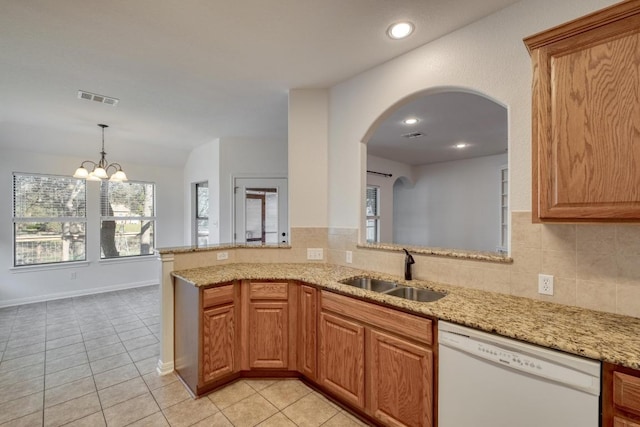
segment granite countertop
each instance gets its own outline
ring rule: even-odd
[[[589,358],[608,362],[640,370],[640,318],[613,314],[473,289],[420,280],[407,282],[395,276],[328,264],[225,264],[220,266],[206,267],[173,272],[172,274],[197,286],[205,286],[240,279],[259,279],[298,280],[349,295],[361,297],[414,312],[527,342]],[[337,282],[356,276],[364,276],[395,281],[399,283],[446,292],[447,296],[435,302],[416,302],[344,285]]]

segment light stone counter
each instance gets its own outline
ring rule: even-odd
[[[484,291],[419,280],[407,282],[394,276],[327,264],[226,264],[220,266],[199,268],[173,272],[174,276],[179,277],[197,286],[206,286],[234,280],[253,279],[298,280],[349,295],[361,297],[410,311],[550,348],[640,370],[640,319],[636,318]],[[435,302],[416,302],[340,284],[339,281],[356,276],[364,276],[389,280],[416,287],[423,287],[446,292],[447,296]]]

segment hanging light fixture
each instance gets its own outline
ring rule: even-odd
[[[104,149],[104,130],[109,126],[105,124],[98,124],[98,126],[102,128],[102,147],[100,160],[97,163],[90,160],[83,161],[78,169],[74,173],[73,177],[79,179],[85,179],[93,181],[100,181],[109,178],[110,181],[117,182],[127,181],[128,179],[119,163],[107,163],[106,158],[106,153]],[[90,164],[94,167],[90,173],[85,167],[85,164]],[[116,171],[109,177],[108,172],[112,167]]]

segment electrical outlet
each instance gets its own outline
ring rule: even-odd
[[[307,248],[307,259],[310,260],[322,260],[323,258],[323,249],[321,248]]]
[[[229,257],[228,252],[218,252],[217,255],[217,260],[227,260]]]
[[[550,275],[543,274],[539,274],[538,283],[538,293],[545,295],[554,295],[554,276]]]
[[[352,251],[346,251],[346,263],[352,264],[351,263],[353,262],[353,255]]]

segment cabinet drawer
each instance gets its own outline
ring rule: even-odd
[[[234,287],[233,283],[228,285],[204,289],[203,294],[203,308],[207,308],[213,306],[230,303],[232,303],[234,299]]]
[[[394,309],[385,307],[329,292],[321,291],[321,306],[323,310],[328,310],[362,322],[412,339],[427,344],[432,344],[432,324],[431,320],[399,311]]]
[[[636,377],[619,372],[614,372],[613,377],[613,397],[614,405],[621,409],[640,415],[640,377]]]
[[[256,282],[252,281],[250,284],[250,290],[249,297],[253,300],[257,299],[278,300],[288,300],[288,282]]]

